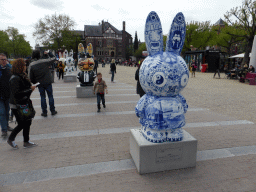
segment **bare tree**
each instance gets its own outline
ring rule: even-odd
[[[56,42],[57,46],[56,49],[60,48],[61,41],[62,37],[62,31],[67,30],[71,30],[75,23],[69,16],[65,15],[56,15],[56,12],[55,14],[50,16],[48,15],[41,19],[35,24],[34,29],[35,27],[35,33],[34,31],[33,36],[37,38],[37,40],[38,40],[42,41],[44,45],[48,45],[51,43]]]
[[[251,0],[245,0],[242,5],[242,6],[234,8],[233,8],[225,14],[225,19],[226,17],[227,22],[233,26],[241,27],[245,32],[245,33],[246,34],[242,35],[235,34],[231,32],[228,33],[229,35],[238,37],[242,37],[246,40],[247,44],[245,48],[245,52],[243,62],[242,64],[247,63],[249,63],[249,54],[251,51],[254,38],[256,31],[256,2]],[[232,17],[236,17],[234,21],[233,22]]]

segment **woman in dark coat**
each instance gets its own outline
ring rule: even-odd
[[[138,70],[137,68],[135,75],[135,80],[137,80],[137,84],[136,93],[140,95],[141,98],[145,93],[140,84],[139,79],[139,73],[140,67],[143,61],[142,60],[138,66]]]
[[[27,103],[30,98],[31,93],[35,90],[36,86],[32,86],[30,81],[28,78],[27,74],[25,73],[26,69],[26,65],[23,59],[19,59],[15,60],[12,66],[12,75],[9,82],[10,84],[10,107],[15,117],[18,124],[14,129],[9,137],[7,141],[8,144],[15,149],[19,149],[17,145],[14,141],[18,133],[22,130],[23,130],[24,145],[23,143],[24,148],[36,146],[36,144],[29,141],[29,136],[30,128],[32,121],[32,119],[30,119],[25,121],[20,119],[20,118],[17,111],[17,106],[18,104],[23,105]]]
[[[112,75],[111,78],[111,83],[114,83],[114,75],[116,72],[116,68],[115,59],[112,59],[110,66],[110,70]]]

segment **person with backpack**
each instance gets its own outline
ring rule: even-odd
[[[59,79],[59,81],[61,76],[62,78],[63,79],[64,74],[64,70],[65,66],[62,61],[59,61],[58,65],[57,69],[58,67]]]
[[[38,50],[34,50],[32,54],[32,58],[34,61],[30,64],[29,69],[29,77],[32,83],[34,84],[39,83],[38,88],[40,94],[41,100],[41,106],[42,112],[41,116],[46,117],[47,117],[47,112],[46,93],[47,93],[49,99],[49,103],[51,114],[52,115],[56,115],[57,111],[55,109],[52,84],[53,83],[50,68],[56,60],[56,59],[52,53],[50,51],[49,53],[45,51],[43,56],[41,59],[40,55],[40,51]]]

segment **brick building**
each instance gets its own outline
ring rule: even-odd
[[[125,60],[126,58],[126,53],[127,47],[131,46],[133,41],[132,37],[129,33],[125,31],[125,21],[123,21],[123,28],[121,31],[117,29],[112,25],[108,22],[103,21],[97,25],[84,25],[84,31],[75,31],[81,35],[82,41],[85,47],[90,43],[92,43],[93,47],[93,53],[95,57],[99,60],[103,59],[106,61],[111,61],[111,59],[118,59]]]

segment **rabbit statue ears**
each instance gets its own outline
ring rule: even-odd
[[[152,56],[158,53],[164,52],[163,51],[163,38],[162,27],[159,16],[158,16],[156,12],[152,11],[153,12],[150,12],[146,20],[145,29],[145,40],[147,49],[149,56]],[[186,27],[184,15],[180,12],[174,17],[169,33],[167,37],[166,46],[166,52],[172,52],[178,55],[180,55],[181,52],[184,44],[186,32]]]

